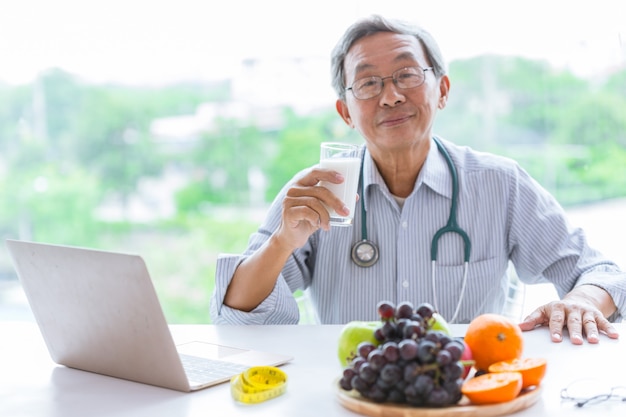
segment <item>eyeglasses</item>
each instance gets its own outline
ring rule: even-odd
[[[589,381],[577,381],[562,389],[560,395],[562,400],[574,401],[576,406],[580,408],[586,405],[590,405],[599,403],[610,400],[616,400],[626,402],[626,386],[599,387],[597,382]]]
[[[370,99],[377,96],[382,92],[384,85],[384,80],[391,78],[393,82],[398,88],[405,89],[415,88],[423,84],[425,80],[425,71],[433,71],[433,67],[423,68],[416,66],[411,67],[407,67],[396,70],[391,76],[384,77],[376,76],[365,77],[355,81],[351,87],[345,88],[345,91],[351,90],[355,98],[362,100]]]

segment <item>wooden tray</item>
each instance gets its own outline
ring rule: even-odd
[[[354,412],[372,417],[444,417],[448,416],[461,417],[493,417],[511,414],[532,406],[540,397],[542,389],[538,387],[523,392],[515,399],[509,402],[486,405],[473,405],[464,397],[457,405],[443,408],[429,408],[389,403],[377,403],[361,397],[356,391],[345,391],[336,382],[335,386],[338,391],[337,395],[339,401],[342,406]]]

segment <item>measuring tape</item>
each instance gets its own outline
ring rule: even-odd
[[[287,377],[286,373],[275,367],[263,366],[252,367],[230,379],[231,394],[234,399],[242,403],[251,404],[259,403],[279,396],[285,392],[287,387]]]

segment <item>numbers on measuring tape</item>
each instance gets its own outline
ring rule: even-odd
[[[276,367],[262,366],[260,367],[253,367],[233,377],[230,382],[231,392],[232,398],[241,403],[251,404],[263,402],[281,395],[286,391],[287,383],[287,374]]]

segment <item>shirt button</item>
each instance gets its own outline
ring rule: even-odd
[[[405,230],[408,226],[408,224],[405,220],[402,224],[402,226]]]
[[[405,281],[402,282],[402,286],[405,288],[408,288],[409,286],[409,282],[405,280]]]

